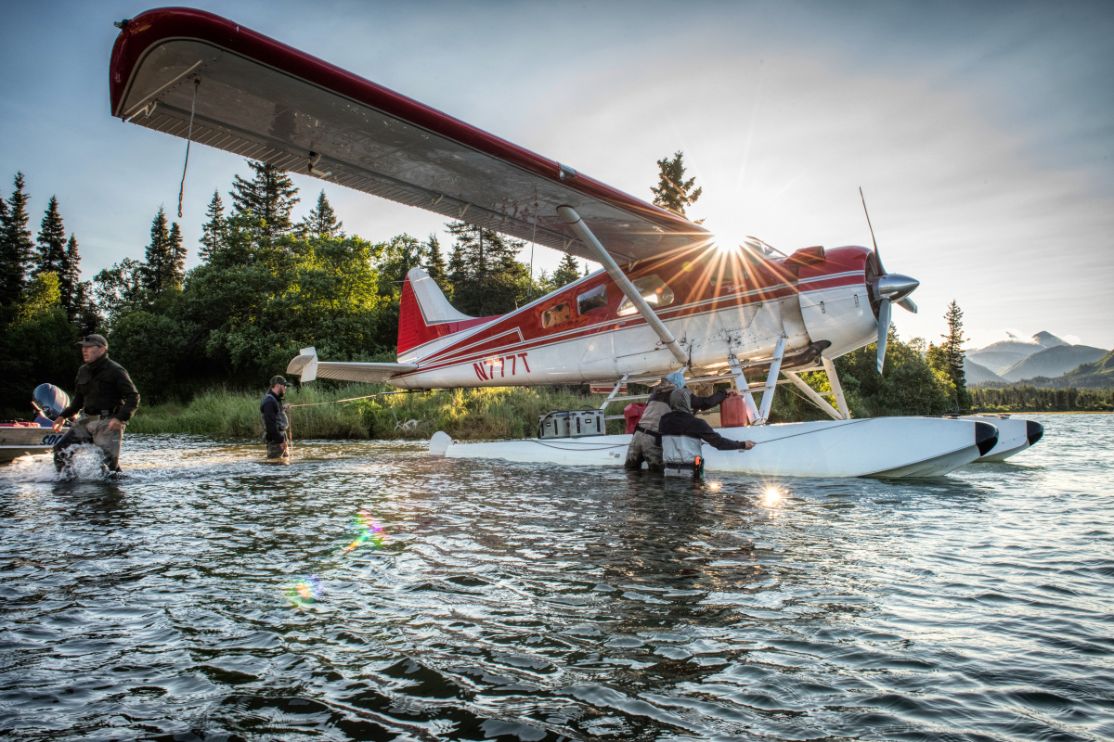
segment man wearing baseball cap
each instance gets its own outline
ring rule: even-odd
[[[60,430],[65,422],[75,414],[80,413],[67,432],[53,447],[56,470],[62,471],[68,460],[67,450],[73,446],[90,442],[101,449],[104,459],[103,465],[107,474],[114,474],[120,471],[119,462],[124,429],[137,408],[140,396],[127,371],[119,364],[107,357],[108,341],[101,334],[89,334],[79,342],[84,363],[77,373],[74,395],[69,406],[60,412],[54,423],[54,430]]]
[[[260,408],[262,419],[268,459],[280,460],[289,458],[288,434],[289,422],[283,401],[288,382],[283,376],[277,375],[271,378],[269,388],[261,401]]]

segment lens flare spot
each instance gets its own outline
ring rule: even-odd
[[[319,579],[315,576],[309,576],[295,583],[287,589],[286,594],[288,600],[293,606],[301,608],[307,607],[314,604],[321,598],[322,592]]]
[[[353,526],[356,536],[343,550],[344,554],[350,552],[364,545],[369,543],[375,548],[381,548],[385,543],[387,536],[381,524],[367,511],[361,510],[355,515]]]
[[[772,508],[780,506],[784,501],[786,494],[784,490],[779,486],[774,484],[769,484],[763,487],[761,498],[761,502],[763,506]]]

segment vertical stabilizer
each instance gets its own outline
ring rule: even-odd
[[[488,319],[470,317],[453,308],[436,282],[421,268],[413,268],[408,272],[403,286],[400,301],[397,352],[400,361],[411,351],[434,340],[482,322]]]

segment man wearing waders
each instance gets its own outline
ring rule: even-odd
[[[702,442],[707,442],[719,450],[751,450],[755,445],[754,440],[736,441],[720,436],[707,422],[693,415],[692,395],[688,389],[678,388],[671,393],[669,399],[671,410],[660,418],[659,428],[662,441],[664,466],[667,471],[679,470],[699,478],[703,474]]]
[[[53,447],[54,462],[57,470],[62,471],[68,461],[67,449],[78,444],[93,443],[102,451],[104,472],[110,475],[120,472],[119,459],[125,426],[138,407],[140,396],[127,371],[119,364],[107,357],[108,343],[104,335],[90,334],[79,342],[84,363],[78,371],[75,384],[75,393],[69,406],[62,410],[54,421],[54,429],[59,431],[67,420],[76,413],[81,413],[66,433]]]
[[[270,388],[261,400],[260,408],[262,419],[268,459],[289,459],[288,435],[289,421],[283,401],[288,383],[283,376],[273,376],[270,381]]]
[[[630,470],[639,470],[644,460],[651,471],[658,473],[663,472],[662,446],[659,425],[661,418],[670,411],[670,398],[673,391],[684,390],[690,400],[690,409],[700,411],[712,408],[720,404],[728,396],[726,391],[717,392],[707,397],[694,395],[686,389],[683,371],[679,370],[664,377],[651,394],[631,440],[628,450],[625,467]]]

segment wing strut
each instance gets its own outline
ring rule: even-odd
[[[574,208],[567,206],[559,206],[557,210],[561,217],[570,225],[582,242],[594,252],[597,260],[602,264],[609,275],[641,314],[663,343],[683,366],[688,366],[689,360],[673,335],[648,304],[637,289],[585,223]]]

